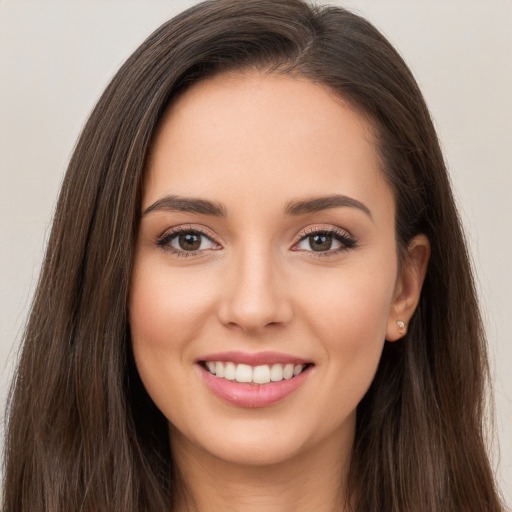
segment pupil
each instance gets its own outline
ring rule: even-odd
[[[325,251],[330,249],[332,244],[332,236],[328,235],[317,234],[310,237],[310,244],[311,248],[315,251]]]
[[[191,251],[199,249],[201,242],[200,236],[191,233],[179,234],[179,244],[182,249]]]

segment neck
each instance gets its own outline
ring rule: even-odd
[[[225,512],[305,512],[316,511],[320,512],[349,511],[345,506],[346,486],[352,439],[340,446],[340,438],[338,433],[325,440],[322,444],[282,462],[265,465],[242,465],[220,459],[210,454],[193,444],[172,428],[171,437],[173,457],[186,490],[176,512],[205,512],[213,510],[221,510]]]

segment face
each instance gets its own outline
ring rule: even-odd
[[[398,274],[394,227],[395,213],[393,196],[380,171],[370,125],[348,105],[324,87],[305,80],[254,72],[241,75],[225,75],[196,84],[174,103],[160,124],[147,166],[141,218],[130,292],[129,309],[134,358],[145,389],[169,422],[173,447],[188,447],[230,462],[260,464],[285,461],[334,440],[339,446],[352,443],[356,408],[374,377],[385,339],[397,338],[396,305],[402,288]]]

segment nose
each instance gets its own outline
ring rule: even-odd
[[[230,261],[229,268],[225,276],[223,297],[218,310],[219,320],[227,327],[240,329],[244,332],[254,334],[263,332],[270,327],[285,326],[290,322],[293,316],[292,306],[283,275],[280,271],[279,266],[269,250],[253,249],[248,248]]]

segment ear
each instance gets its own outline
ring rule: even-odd
[[[386,334],[387,341],[395,341],[401,338],[406,334],[408,324],[418,304],[430,254],[430,243],[428,239],[425,235],[421,234],[415,237],[408,245],[397,279],[394,292],[393,300],[388,319]]]

